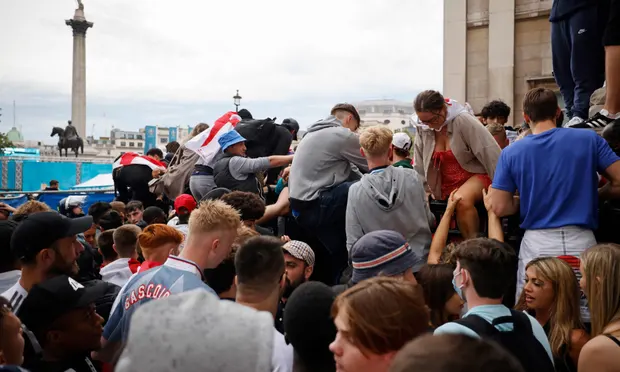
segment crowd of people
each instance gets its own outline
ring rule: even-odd
[[[413,100],[415,136],[380,127],[361,128],[362,120],[353,104],[336,104],[326,118],[311,125],[302,138],[297,120],[255,119],[247,109],[227,113],[212,124],[198,123],[186,141],[148,150],[144,155],[127,152],[114,161],[115,202],[84,205],[84,197],[70,196],[51,207],[33,199],[16,208],[0,203],[0,371],[65,372],[253,371],[298,372],[461,372],[611,372],[620,371],[620,239],[616,231],[620,215],[620,98],[617,0],[609,2],[554,1],[551,16],[554,73],[567,109],[561,111],[556,93],[543,87],[529,90],[522,101],[523,124],[511,126],[511,108],[499,99],[488,103],[477,115],[471,108],[432,90],[423,91]],[[59,182],[51,181],[48,189],[57,191]]]
[[[433,91],[420,92],[413,103],[417,120],[416,138],[381,127],[360,128],[361,120],[353,105],[337,104],[328,118],[312,125],[297,147],[284,154],[248,157],[254,145],[234,129],[215,135],[220,149],[212,161],[210,181],[202,180],[204,168],[183,144],[170,157],[155,149],[116,168],[118,198],[113,203],[97,202],[86,209],[81,198],[63,198],[56,211],[34,199],[8,212],[0,223],[1,254],[0,267],[0,368],[4,370],[55,371],[360,371],[620,371],[620,245],[597,240],[599,201],[620,199],[620,159],[604,138],[593,131],[558,127],[561,112],[554,92],[537,87],[524,96],[523,109],[530,136],[505,126],[511,109],[500,101],[489,102],[478,119],[468,108]],[[175,164],[188,169],[176,179],[178,194],[149,188],[149,184],[175,172]],[[517,241],[507,240],[506,221],[516,215],[525,234]],[[280,167],[276,180],[269,179],[268,169]],[[442,214],[432,211],[431,205],[443,205]]]

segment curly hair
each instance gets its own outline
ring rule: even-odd
[[[17,215],[29,215],[34,213],[50,211],[52,209],[48,205],[42,202],[31,200],[23,204],[17,208],[14,214]]]
[[[485,105],[482,110],[481,115],[484,119],[491,118],[508,118],[511,112],[511,108],[507,104],[500,100],[493,100]]]
[[[239,211],[242,221],[255,221],[260,219],[264,215],[266,208],[265,203],[257,194],[249,192],[234,191],[221,197],[222,201]]]

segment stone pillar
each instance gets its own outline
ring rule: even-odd
[[[443,95],[458,101],[464,103],[466,99],[467,75],[466,77],[467,33],[467,0],[444,0],[444,24],[443,67]]]
[[[493,0],[489,2],[489,40],[488,63],[489,72],[488,79],[488,100],[501,99],[514,110],[514,77],[515,55],[515,0]],[[508,124],[514,125],[514,114],[508,119]]]
[[[66,24],[72,28],[73,32],[73,61],[72,84],[72,103],[71,118],[72,122],[81,138],[86,139],[86,71],[85,48],[85,38],[88,28],[93,27],[93,23],[86,21],[82,5],[75,12],[73,19],[66,20]]]

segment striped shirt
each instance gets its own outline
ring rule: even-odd
[[[23,301],[28,294],[28,293],[20,284],[18,280],[13,286],[3,293],[1,296],[7,299],[10,303],[14,313],[16,313],[22,305]]]
[[[122,289],[115,302],[108,321],[105,326],[103,336],[109,342],[124,342],[128,335],[130,320],[134,311],[143,304],[155,299],[168,297],[173,294],[184,292],[199,288],[203,288],[215,294],[215,292],[202,281],[202,272],[193,262],[171,255],[163,265],[135,274]]]

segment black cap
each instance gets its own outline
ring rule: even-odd
[[[10,247],[11,238],[18,224],[15,220],[0,220],[0,258],[4,263],[8,264],[12,264],[15,260],[14,254],[11,252]]]
[[[287,118],[282,121],[282,125],[290,131],[294,131],[293,138],[293,140],[297,140],[297,135],[299,131],[300,128],[298,123],[295,119],[291,118]]]
[[[329,349],[329,344],[335,339],[337,331],[331,316],[331,308],[335,298],[335,294],[331,288],[321,282],[307,282],[297,287],[287,301],[283,321],[286,341],[291,344],[302,361],[304,365],[320,366],[326,363],[333,363],[333,355]]]
[[[242,109],[237,113],[241,119],[245,120],[249,120],[253,119],[252,114],[246,109]]]
[[[73,279],[63,274],[33,286],[24,300],[21,306],[17,312],[17,315],[25,326],[35,334],[48,326],[64,314],[71,310],[87,307],[92,304],[105,293],[106,286],[93,286],[87,288]]]
[[[93,222],[92,216],[87,216],[71,219],[64,216],[55,211],[49,211],[30,214],[19,224],[13,233],[11,240],[11,250],[17,258],[32,258],[43,249],[50,248],[54,242],[62,238],[74,236],[87,230],[92,226]]]
[[[361,119],[359,114],[355,107],[353,105],[346,103],[341,103],[334,106],[331,111],[331,115],[334,115],[336,111],[340,110],[348,112],[353,115],[353,117],[357,120],[358,124],[361,124]]]

